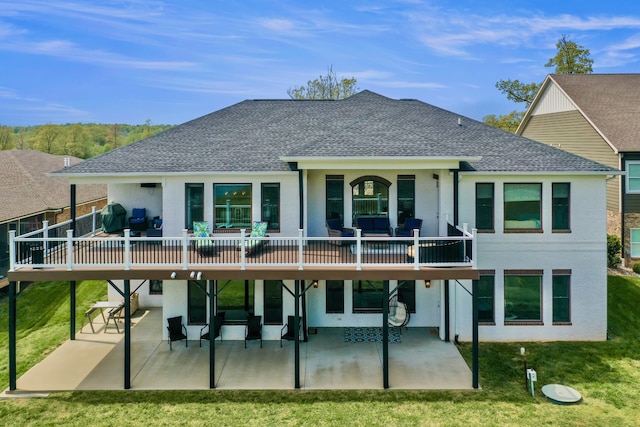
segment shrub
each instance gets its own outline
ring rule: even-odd
[[[632,264],[632,269],[635,273],[640,274],[640,262],[636,262]]]
[[[614,268],[618,266],[621,262],[621,251],[622,247],[620,237],[616,235],[607,235],[607,261],[608,267]]]

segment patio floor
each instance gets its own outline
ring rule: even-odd
[[[18,378],[16,393],[37,393],[55,391],[94,390],[122,390],[124,386],[123,362],[124,358],[124,337],[112,325],[105,328],[99,315],[94,321],[95,335],[87,324],[73,341],[67,341],[40,363]],[[209,389],[209,342],[205,340],[200,348],[197,340],[189,342],[189,347],[185,347],[184,342],[173,342],[173,352],[162,338],[162,309],[139,309],[132,319],[131,340],[131,388],[139,390],[186,389]],[[343,328],[318,328],[317,334],[311,334],[307,343],[300,342],[300,380],[302,389],[382,389],[382,343],[344,343]],[[410,328],[402,333],[402,343],[389,343],[389,380],[391,389],[472,390],[472,373],[453,343],[447,343],[440,340],[431,328]],[[218,341],[216,343],[216,365],[215,376],[217,389],[294,389],[294,342],[285,341],[281,349],[279,341],[265,341],[262,350],[257,341],[249,342],[246,350],[243,341]]]

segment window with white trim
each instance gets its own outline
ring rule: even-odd
[[[636,228],[630,230],[630,248],[631,252],[630,255],[632,258],[636,258],[640,257],[640,229]]]
[[[640,161],[630,161],[626,163],[626,193],[640,193]]]

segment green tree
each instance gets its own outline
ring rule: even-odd
[[[91,157],[92,152],[89,134],[83,125],[78,123],[66,127],[64,150],[64,154],[66,154],[85,159]]]
[[[42,126],[37,130],[33,147],[38,150],[50,154],[61,154],[62,152],[59,141],[62,133],[61,125],[47,124]]]
[[[15,147],[14,140],[13,128],[6,126],[0,126],[0,150],[10,150]]]
[[[357,81],[355,77],[347,78],[343,77],[339,80],[331,65],[326,75],[322,75],[317,79],[308,81],[306,86],[300,86],[288,89],[287,94],[293,99],[312,99],[316,100],[320,99],[325,100],[331,99],[332,100],[344,99],[358,92]]]
[[[544,67],[555,67],[555,74],[587,74],[592,73],[592,68],[593,60],[589,58],[590,51],[572,41],[568,40],[567,36],[563,35],[556,44],[557,52],[555,56],[549,59]],[[495,86],[501,93],[505,94],[508,99],[517,103],[524,103],[527,109],[535,98],[542,84],[543,83],[524,83],[517,80],[507,80],[499,80]],[[512,111],[511,113],[501,116],[489,115],[483,118],[483,122],[510,132],[514,132],[517,128],[525,112]]]

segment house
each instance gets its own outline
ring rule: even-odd
[[[262,316],[264,340],[278,340],[289,315],[302,325],[302,336],[317,327],[377,326],[388,334],[389,300],[404,302],[411,316],[408,327],[431,327],[442,339],[474,343],[474,388],[477,384],[477,341],[568,340],[606,340],[606,182],[618,173],[615,168],[506,132],[414,99],[394,100],[366,90],[342,101],[247,100],[55,173],[75,184],[108,183],[109,201],[121,204],[128,211],[145,207],[147,216],[162,218],[162,237],[115,235],[103,238],[67,240],[62,256],[46,258],[36,269],[29,258],[13,259],[10,281],[32,280],[45,274],[52,280],[107,279],[113,300],[136,291],[141,307],[162,307],[164,319],[181,315],[189,337],[198,337],[204,324],[214,324],[214,314],[224,312],[222,331],[225,340],[243,340],[248,314]],[[336,220],[347,228],[354,228],[362,217],[381,223],[384,236],[360,227],[349,237],[328,237],[327,220]],[[393,234],[412,218],[423,220],[411,237],[399,237]],[[256,222],[267,222],[266,236],[254,238],[247,235]],[[193,236],[194,224],[206,221],[210,228],[200,237]],[[383,367],[388,368],[387,354],[383,350]]]
[[[637,99],[640,94],[640,74],[593,74],[553,75],[548,75],[535,99],[527,111],[516,132],[518,134],[559,148],[623,171],[625,176],[615,176],[607,182],[607,199],[608,233],[620,236],[623,243],[623,258],[629,266],[640,258],[640,189],[636,189],[640,171],[640,106]]]
[[[0,279],[5,278],[9,264],[8,230],[17,230],[20,235],[43,228],[43,221],[48,221],[51,225],[70,220],[70,189],[66,179],[58,176],[47,176],[49,172],[57,171],[66,166],[78,164],[83,159],[67,156],[53,155],[33,150],[0,150],[0,193],[2,197],[0,205]],[[107,197],[106,184],[93,184],[78,187],[76,199],[76,215],[80,216],[91,212],[93,206],[100,210],[106,203]]]

